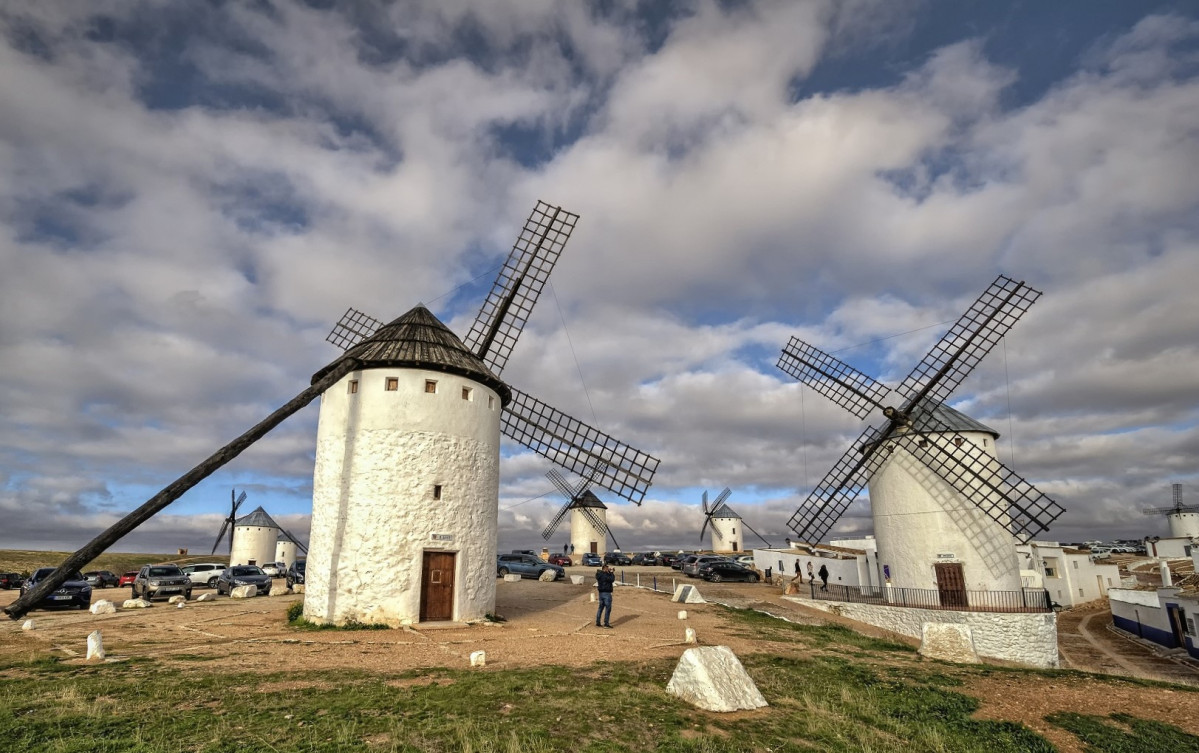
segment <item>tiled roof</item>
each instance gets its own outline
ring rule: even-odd
[[[312,378],[313,384],[347,358],[358,359],[363,369],[386,367],[408,367],[443,372],[463,376],[490,387],[500,396],[501,404],[505,404],[511,399],[511,391],[490,369],[464,345],[459,338],[423,305],[418,305],[397,319],[381,327],[369,337],[348,350],[340,357],[316,373]]]
[[[741,516],[725,503],[721,503],[716,509],[711,512],[711,517],[716,518],[728,518],[741,519]]]
[[[928,407],[929,403],[924,403],[912,410],[911,415],[913,429],[920,433],[953,431],[958,432],[979,432],[991,434],[995,438],[1001,436],[995,430],[977,421],[949,406],[942,403],[932,403],[931,416]]]
[[[570,505],[570,509],[583,508],[607,509],[606,505],[593,493],[588,489],[574,499]]]
[[[244,526],[280,528],[266,512],[260,506],[251,513],[235,521],[235,526]]]

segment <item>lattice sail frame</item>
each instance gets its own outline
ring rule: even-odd
[[[906,401],[901,409],[892,414],[886,409],[890,422],[882,429],[868,428],[843,455],[788,522],[801,540],[820,541],[853,503],[892,451],[889,440],[898,436],[898,443],[1023,541],[1048,527],[1065,510],[1014,472],[971,443],[946,447],[939,437],[920,446],[914,436],[926,436],[921,432],[897,433],[912,412],[942,403],[1042,294],[1023,283],[1000,275],[957,321],[905,379],[896,392]],[[865,417],[871,404],[881,408],[885,387],[866,375],[814,347],[792,337],[777,366],[859,417]],[[932,418],[932,410],[923,411],[921,430],[950,429]]]
[[[701,500],[702,509],[705,517],[699,535],[700,542],[702,543],[705,531],[711,521],[712,515],[716,509],[728,499],[732,492],[731,488],[725,487],[718,495],[715,501],[709,506],[707,490],[704,490]],[[723,540],[723,535],[719,528],[713,525],[713,529],[718,540]]]
[[[485,362],[495,375],[500,375],[523,328],[578,220],[579,216],[539,200],[521,232],[464,341],[468,348]]]

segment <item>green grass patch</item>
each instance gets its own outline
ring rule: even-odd
[[[288,625],[296,629],[309,631],[332,630],[347,630],[351,631],[364,630],[386,630],[393,629],[389,625],[382,623],[363,623],[352,620],[340,625],[314,623],[303,617],[303,601],[299,601],[289,606],[286,613]]]
[[[1062,712],[1048,715],[1045,720],[1070,732],[1086,744],[1088,753],[1146,753],[1159,751],[1173,753],[1199,753],[1199,737],[1193,736],[1174,726],[1157,721],[1141,719],[1128,714],[1118,713],[1106,717],[1069,712]]]
[[[754,635],[786,640],[799,639],[811,647],[823,648],[832,645],[851,647],[870,652],[893,652],[914,653],[917,649],[905,643],[867,636],[835,623],[808,625],[788,622],[754,610],[723,607],[724,612],[736,622],[752,629]]]

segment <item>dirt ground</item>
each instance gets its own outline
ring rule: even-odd
[[[802,645],[755,642],[743,625],[729,621],[716,604],[673,604],[665,593],[629,587],[616,589],[611,631],[595,627],[591,587],[526,580],[516,583],[497,582],[497,612],[508,621],[498,625],[455,625],[379,631],[297,631],[286,626],[286,609],[302,597],[287,595],[238,600],[221,597],[212,602],[190,602],[180,609],[159,601],[151,608],[98,616],[78,611],[32,611],[37,629],[23,632],[19,621],[0,620],[0,657],[25,658],[55,654],[82,663],[89,631],[101,628],[109,660],[146,655],[195,667],[190,657],[217,657],[203,664],[207,668],[226,666],[239,672],[296,672],[295,687],[306,684],[301,673],[311,669],[401,670],[437,666],[467,667],[471,652],[485,650],[488,668],[504,668],[546,664],[578,666],[598,661],[637,661],[674,658],[682,654],[685,627],[694,627],[701,643],[729,645],[737,654],[785,650],[807,653]],[[1081,751],[1076,738],[1043,722],[1046,715],[1059,710],[1103,714],[1123,711],[1173,724],[1199,735],[1199,693],[1104,683],[1079,677],[1041,679],[1022,674],[962,672],[962,691],[981,700],[980,717],[1024,722],[1066,751]],[[1111,614],[1101,607],[1059,614],[1059,634],[1064,666],[1089,671],[1199,685],[1199,671],[1163,658],[1105,629]],[[706,599],[738,607],[759,609],[798,623],[838,622],[870,635],[916,644],[914,640],[783,600],[778,588],[760,584],[711,584],[693,581],[665,568],[641,568],[641,585],[649,586],[656,573],[660,590],[670,590],[674,581],[695,583]],[[95,597],[119,602],[128,596],[128,589],[97,590]],[[0,607],[16,599],[17,591],[0,591]],[[921,662],[918,656],[891,655],[894,662]],[[688,611],[685,624],[676,616],[680,608]],[[637,575],[630,569],[625,576],[633,584]],[[590,574],[590,570],[571,568],[577,574]]]

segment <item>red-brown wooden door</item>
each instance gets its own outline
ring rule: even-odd
[[[963,566],[959,563],[936,563],[935,570],[941,606],[952,608],[963,608],[967,606],[967,599],[964,579]]]
[[[423,559],[421,588],[420,621],[444,621],[453,619],[453,594],[454,590],[455,554],[443,552],[424,552]]]

